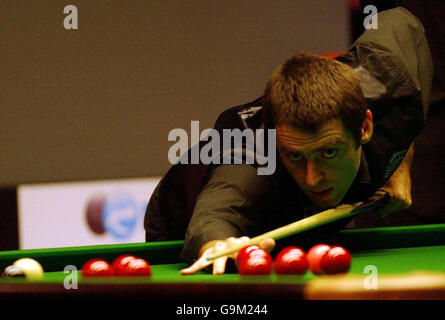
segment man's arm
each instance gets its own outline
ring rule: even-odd
[[[182,257],[194,265],[183,270],[182,274],[191,274],[211,264],[203,258],[205,254],[215,253],[215,250],[221,250],[230,245],[235,245],[243,241],[247,241],[249,236],[257,233],[259,220],[257,208],[262,204],[260,198],[265,199],[264,194],[269,189],[268,180],[263,177],[257,175],[256,168],[250,165],[221,165],[213,170],[209,181],[200,194],[197,200],[193,215],[187,230]],[[214,273],[219,274],[224,272],[227,257],[214,262]]]

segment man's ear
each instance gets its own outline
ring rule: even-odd
[[[365,119],[362,124],[361,133],[361,144],[364,144],[370,141],[371,138],[373,133],[373,118],[372,113],[369,109],[366,111],[366,115]]]

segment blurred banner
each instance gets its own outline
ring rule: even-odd
[[[143,222],[146,207],[151,195],[161,178],[152,178],[78,182],[20,185],[17,190],[19,242],[19,249],[25,249],[94,245],[145,242],[145,234]]]

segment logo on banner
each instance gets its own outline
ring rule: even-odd
[[[96,234],[107,234],[118,240],[124,240],[130,238],[134,233],[142,213],[144,215],[146,204],[142,208],[135,199],[131,195],[123,193],[119,193],[108,196],[102,195],[94,195],[88,202],[86,209],[86,217],[89,228]]]

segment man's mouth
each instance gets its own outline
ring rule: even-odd
[[[330,188],[319,191],[309,191],[309,192],[312,197],[313,198],[317,200],[321,200],[325,199],[331,195],[334,188]]]

